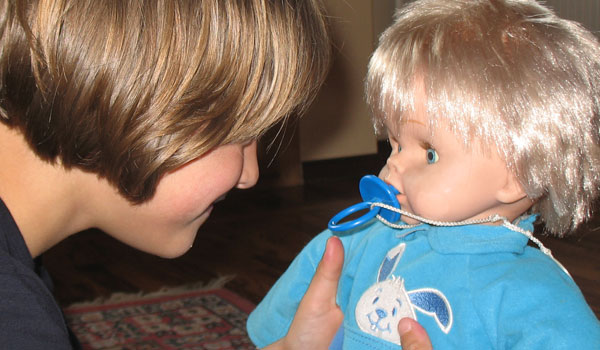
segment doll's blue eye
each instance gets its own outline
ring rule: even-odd
[[[427,151],[426,156],[428,164],[432,164],[436,163],[439,159],[439,157],[437,153],[434,149],[430,148],[428,148]]]

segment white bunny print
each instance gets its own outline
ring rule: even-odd
[[[355,312],[355,316],[360,329],[364,332],[396,344],[401,345],[397,325],[400,319],[407,317],[417,320],[415,309],[428,315],[434,317],[441,330],[447,334],[452,326],[453,319],[451,306],[444,294],[435,289],[425,288],[407,292],[404,286],[404,281],[401,277],[397,277],[392,274],[399,262],[406,248],[406,244],[402,243],[388,251],[380,267],[376,283],[364,292],[357,305]]]

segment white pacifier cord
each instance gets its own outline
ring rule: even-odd
[[[502,225],[510,230],[523,234],[530,240],[535,243],[544,254],[548,256],[570,277],[573,278],[568,271],[553,255],[550,249],[544,246],[542,242],[538,238],[534,237],[532,232],[523,229],[513,224],[506,218],[496,214],[484,219],[474,219],[457,222],[437,221],[424,218],[387,204],[379,202],[371,203],[371,208],[378,207],[388,210],[393,211],[421,222],[434,226],[448,227],[470,225],[477,224],[490,223],[502,221]],[[378,214],[376,217],[384,224],[390,227],[400,229],[412,228],[419,225],[395,224],[390,222]]]

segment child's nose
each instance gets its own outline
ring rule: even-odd
[[[243,164],[242,173],[236,187],[240,189],[245,189],[253,187],[257,183],[259,176],[259,170],[257,158],[257,141],[253,141],[249,144],[244,146],[243,151]]]

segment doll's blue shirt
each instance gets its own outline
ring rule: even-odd
[[[345,251],[345,262],[337,293],[337,302],[344,314],[343,330],[337,334],[336,348],[351,349],[401,349],[399,345],[381,338],[386,331],[382,319],[396,313],[396,309],[413,312],[418,322],[426,328],[435,349],[600,349],[600,323],[585,301],[579,289],[555,262],[536,248],[527,245],[528,237],[501,226],[476,225],[453,227],[436,227],[423,224],[415,228],[400,230],[376,223],[340,235]],[[249,317],[248,332],[254,344],[261,348],[285,336],[301,299],[311,280],[324,251],[327,239],[332,236],[332,231],[326,230],[313,239],[302,251]],[[377,293],[388,290],[394,284],[398,305],[378,308],[380,299]],[[534,216],[519,222],[520,227],[532,231]],[[364,326],[368,319],[370,326]]]

